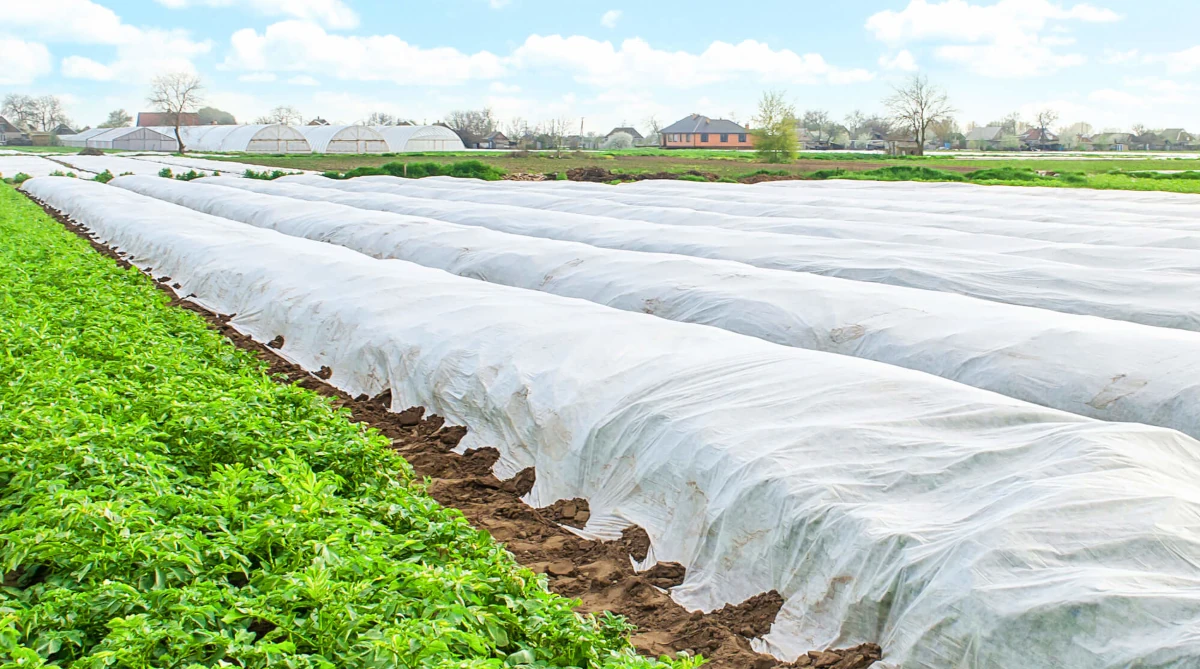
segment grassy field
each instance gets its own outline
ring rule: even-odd
[[[149,278],[100,255],[8,185],[0,189],[0,376],[0,439],[6,455],[0,461],[0,667],[291,667],[297,669],[404,667],[498,669],[517,666],[640,669],[693,666],[694,661],[660,662],[633,655],[623,620],[574,614],[573,601],[548,593],[544,579],[523,568],[485,533],[473,529],[459,512],[440,507],[383,435],[348,421],[348,413],[310,390],[276,381],[258,358],[236,348],[195,313],[172,306]]]

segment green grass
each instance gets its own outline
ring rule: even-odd
[[[544,579],[523,568],[485,533],[474,530],[458,512],[437,506],[385,438],[349,421],[346,413],[310,391],[271,380],[261,362],[208,328],[198,315],[175,307],[138,271],[120,269],[7,185],[0,190],[0,413],[0,572],[0,666],[93,668],[214,667],[501,669],[509,666],[647,668],[659,663],[632,655],[621,619],[576,615],[572,601],[547,593]]]
[[[867,171],[828,170],[815,172],[809,176],[818,179],[847,179],[854,180],[967,182],[984,185],[1033,186],[1071,188],[1153,191],[1200,194],[1200,172],[1188,172],[1176,174],[1111,172],[1102,174],[1091,174],[1080,172],[1063,172],[1052,174],[1040,174],[1034,170],[1009,167],[989,168],[963,174],[924,167],[904,167],[896,166]]]

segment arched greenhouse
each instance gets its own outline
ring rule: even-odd
[[[435,151],[460,151],[466,149],[458,135],[448,128],[441,126],[374,126],[374,130],[378,131],[383,136],[387,143],[389,152],[400,153]]]
[[[179,127],[180,133],[186,150],[193,151],[261,153],[278,153],[283,154],[312,153],[311,146],[299,130],[290,126],[278,124],[268,125],[216,125]],[[174,136],[174,127],[154,127],[154,129],[169,136]]]
[[[374,128],[358,125],[342,126],[324,125],[322,126],[304,126],[297,128],[310,145],[313,153],[360,154],[383,153],[390,151],[389,146],[383,135]]]

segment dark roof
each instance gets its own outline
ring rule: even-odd
[[[987,126],[985,127],[977,127],[969,131],[965,136],[965,140],[970,141],[993,141],[999,139],[1003,130],[1000,126]]]
[[[508,141],[508,137],[498,130],[487,135],[484,139],[495,140],[503,140]]]
[[[4,118],[0,116],[0,132],[12,134],[19,134],[23,132]]]
[[[635,139],[644,139],[644,136],[639,133],[636,128],[630,127],[615,127],[605,136],[605,140],[609,138],[614,134],[620,132],[626,133],[630,135]]]
[[[717,133],[734,134],[747,133],[748,130],[735,122],[723,119],[713,119],[697,114],[693,114],[660,130],[661,134],[672,133]]]
[[[141,127],[166,126],[174,126],[173,114],[161,112],[139,112],[137,118],[136,126]],[[186,112],[179,115],[180,125],[185,126],[195,126],[202,125],[199,114],[195,113]]]
[[[325,126],[329,125],[329,122],[319,117],[318,117],[311,120],[307,125],[310,126]]]

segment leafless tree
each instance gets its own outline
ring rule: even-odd
[[[865,127],[866,118],[861,111],[856,109],[845,116],[845,127],[851,140],[856,140],[863,131]]]
[[[649,129],[645,136],[644,141],[645,145],[650,146],[658,146],[661,142],[661,124],[655,115],[650,115],[644,122],[645,126]]]
[[[445,119],[446,124],[453,129],[458,131],[467,132],[480,137],[486,137],[497,130],[497,122],[490,107],[479,110],[460,110],[452,111]]]
[[[360,123],[360,125],[373,126],[389,126],[414,125],[410,121],[389,113],[376,111],[378,112],[373,112]]]
[[[806,110],[803,115],[801,122],[805,129],[815,132],[817,141],[828,141],[832,132],[832,125],[829,113],[824,110]]]
[[[1138,136],[1143,135],[1147,132],[1148,129],[1146,125],[1141,123],[1136,123],[1132,125],[1131,129],[1134,134]]]
[[[885,105],[898,125],[908,131],[917,142],[917,155],[922,155],[927,131],[931,123],[950,116],[955,110],[949,102],[947,94],[943,90],[929,82],[927,77],[920,75],[913,75],[905,85],[893,89],[893,93],[884,100]]]
[[[514,117],[507,122],[503,131],[510,141],[516,144],[524,136],[531,133],[531,130],[528,121],[520,117]]]
[[[561,117],[556,119],[550,119],[544,123],[544,132],[550,142],[551,148],[560,149],[564,147],[566,138],[570,129],[573,125],[573,120],[565,117]]]
[[[60,124],[71,124],[57,96],[49,95],[37,97],[17,94],[8,94],[0,105],[0,114],[16,125],[34,131],[50,132]]]
[[[1035,120],[1040,133],[1039,140],[1042,145],[1046,144],[1046,136],[1049,130],[1058,119],[1060,115],[1052,109],[1047,108],[1040,111],[1035,115]]]
[[[179,131],[183,114],[196,111],[202,101],[203,84],[198,76],[184,72],[160,74],[152,82],[148,102],[154,109],[167,115],[169,121],[173,126],[180,153],[187,151]]]
[[[303,123],[303,117],[300,111],[296,107],[289,105],[281,105],[274,108],[267,114],[254,119],[256,124],[273,124],[298,125]]]

